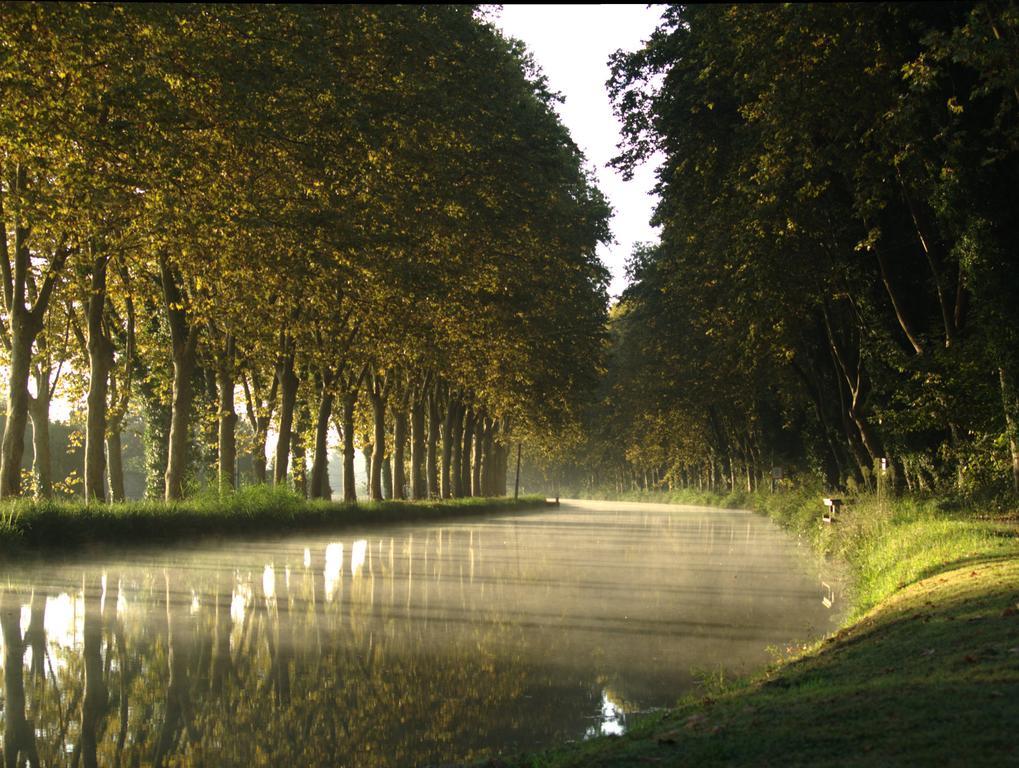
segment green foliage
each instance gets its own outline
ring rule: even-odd
[[[597,404],[587,416],[590,447],[579,468],[620,493],[653,474],[655,487],[754,488],[767,484],[771,467],[817,476],[827,488],[873,488],[875,464],[886,458],[910,491],[1019,490],[1019,401],[1016,397],[1016,223],[1015,209],[1019,153],[1013,119],[1018,108],[1015,3],[967,3],[948,5],[886,3],[868,6],[850,4],[671,6],[643,49],[615,54],[609,87],[627,134],[616,165],[626,173],[659,152],[657,221],[662,242],[635,250],[630,265],[632,283],[613,312],[610,369]]]

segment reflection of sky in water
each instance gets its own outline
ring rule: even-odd
[[[344,555],[344,550],[342,542],[335,542],[327,545],[325,551],[324,583],[325,599],[331,601],[341,581]]]
[[[266,564],[263,570],[262,585],[264,597],[268,600],[272,600],[275,595],[275,571],[273,566],[269,564]]]
[[[351,576],[357,576],[364,565],[365,561],[367,546],[367,540],[363,539],[353,542],[351,549]]]
[[[590,727],[585,734],[585,738],[591,738],[601,735],[622,735],[625,730],[625,715],[621,708],[611,700],[607,691],[603,689],[601,695],[600,714],[596,716],[599,720],[598,724]]]

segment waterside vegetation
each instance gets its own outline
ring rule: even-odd
[[[277,536],[312,530],[332,530],[352,526],[375,526],[388,523],[419,522],[531,509],[544,505],[543,497],[497,498],[472,497],[459,499],[347,503],[305,499],[292,490],[256,484],[229,494],[207,492],[170,505],[160,500],[83,504],[79,501],[57,500],[22,500],[5,504],[0,526],[0,552],[6,555],[32,554],[42,550],[79,550],[84,545],[97,544],[149,546],[156,543],[214,537]]]

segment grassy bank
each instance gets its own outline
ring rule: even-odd
[[[426,501],[390,501],[353,504],[305,500],[288,491],[253,485],[230,495],[210,494],[172,504],[150,501],[136,501],[112,504],[84,504],[79,502],[22,500],[0,504],[0,551],[9,552],[56,548],[75,548],[89,543],[142,544],[207,536],[242,536],[370,524],[431,520],[484,514],[532,507],[545,503],[541,497],[507,498],[473,498]]]
[[[631,500],[668,501],[756,508],[824,551],[842,557],[856,579],[844,629],[752,679],[719,683],[679,702],[676,708],[638,722],[627,735],[593,740],[517,760],[512,765],[554,768],[569,766],[704,765],[1018,765],[1019,745],[1013,724],[1019,721],[1019,534],[1014,513],[935,500],[856,498],[833,526],[820,523],[820,494],[807,491],[727,497],[645,495]]]

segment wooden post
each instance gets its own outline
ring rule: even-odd
[[[519,493],[520,468],[521,464],[521,442],[518,441],[518,446],[515,477],[514,494],[514,500],[518,499]]]

